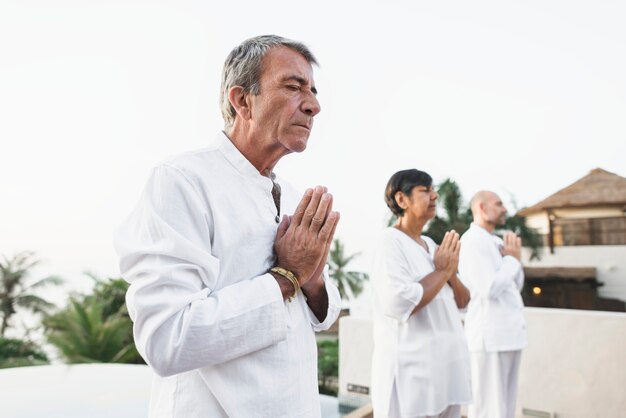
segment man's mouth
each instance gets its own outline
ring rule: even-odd
[[[309,132],[311,129],[311,124],[303,123],[296,123],[295,126],[301,127],[308,130]]]

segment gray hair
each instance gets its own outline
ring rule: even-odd
[[[262,35],[246,40],[232,50],[226,59],[223,68],[220,101],[220,107],[225,123],[225,130],[230,129],[234,123],[236,112],[229,100],[229,90],[234,86],[243,86],[244,92],[256,95],[260,94],[260,81],[262,70],[261,66],[263,57],[272,47],[285,46],[298,52],[306,59],[308,63],[318,65],[317,60],[309,49],[302,43],[274,35]]]

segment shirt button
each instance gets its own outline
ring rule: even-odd
[[[280,222],[280,218],[277,214],[275,218],[276,223],[279,223]]]

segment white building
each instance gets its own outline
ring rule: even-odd
[[[602,298],[610,298],[626,301],[626,178],[598,168],[593,170],[577,181],[534,205],[519,211],[519,215],[526,217],[526,223],[529,227],[536,228],[544,237],[545,249],[540,260],[528,260],[529,252],[525,252],[525,266],[532,267],[579,268],[595,268],[597,280],[604,285],[597,290]]]

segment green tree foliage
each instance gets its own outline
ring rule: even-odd
[[[339,364],[339,344],[338,340],[322,340],[317,342],[318,348],[318,380],[320,393],[337,396],[337,390],[336,381],[338,376]]]
[[[17,307],[29,310],[34,313],[45,313],[55,306],[38,295],[37,296],[36,291],[48,285],[58,285],[63,282],[59,277],[51,276],[30,282],[29,277],[33,268],[40,263],[33,252],[28,251],[24,251],[11,258],[2,257],[0,261],[0,313],[2,316],[0,327],[0,336],[4,336],[7,328],[9,327],[11,318],[16,312]]]
[[[72,297],[68,306],[55,314],[47,316],[44,320],[48,342],[56,347],[68,363],[129,363],[140,364],[145,363],[138,353],[134,344],[132,332],[132,323],[129,317],[125,303],[125,293],[129,285],[121,278],[105,280],[90,275],[96,282],[92,294]]]
[[[349,299],[350,296],[358,296],[361,292],[364,284],[369,278],[366,273],[347,270],[347,265],[360,253],[356,253],[346,257],[344,253],[344,247],[339,239],[335,239],[329,255],[328,263],[329,265],[329,277],[333,280],[339,291],[342,299]],[[349,294],[347,289],[349,289]]]
[[[436,188],[439,195],[439,205],[443,212],[443,216],[437,214],[429,223],[423,235],[428,236],[438,243],[441,242],[446,232],[453,229],[460,234],[466,232],[472,221],[471,211],[463,206],[463,200],[461,191],[457,183],[450,179],[446,179]]]
[[[106,318],[116,314],[122,315],[130,320],[125,302],[125,298],[129,285],[124,279],[120,278],[101,279],[90,273],[86,274],[93,279],[95,283],[92,295],[87,296],[86,299],[93,298],[100,300],[103,305],[103,314]]]
[[[45,353],[34,343],[17,339],[12,339],[0,337],[0,369],[4,368],[30,366],[48,364],[48,359]]]

